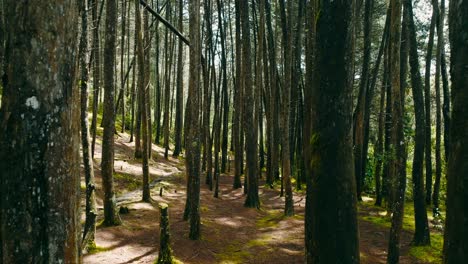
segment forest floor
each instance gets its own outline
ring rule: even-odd
[[[153,144],[153,158],[150,162],[151,186],[152,203],[141,203],[141,186],[142,178],[141,161],[133,159],[134,143],[129,143],[129,137],[125,134],[120,134],[116,138],[114,185],[118,204],[129,208],[129,213],[120,215],[124,224],[116,227],[108,227],[98,226],[96,234],[97,248],[84,256],[84,263],[153,263],[157,258],[159,247],[159,216],[158,203],[163,202],[169,204],[170,229],[173,253],[177,260],[186,263],[304,263],[304,217],[305,195],[300,191],[294,193],[295,216],[288,218],[283,217],[284,198],[279,196],[279,190],[271,190],[260,181],[260,198],[262,202],[262,210],[245,208],[243,204],[245,199],[242,189],[232,190],[233,175],[224,174],[220,176],[220,191],[219,198],[215,198],[202,177],[201,193],[201,224],[202,240],[194,241],[188,239],[189,223],[182,220],[186,196],[185,165],[182,158],[173,158],[171,154],[168,160],[164,159],[164,149]],[[386,263],[386,255],[389,227],[388,219],[381,222],[382,209],[372,206],[372,198],[366,198],[359,206],[359,218],[361,263]],[[96,146],[95,161],[98,213],[98,223],[102,221],[103,213],[100,165],[101,147],[99,138]],[[405,229],[402,234],[401,263],[435,263],[432,258],[424,262],[410,254],[411,231]],[[422,251],[423,258],[429,253]],[[84,180],[82,180],[82,190],[84,190]]]

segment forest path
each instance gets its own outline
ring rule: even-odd
[[[245,196],[242,189],[232,190],[233,175],[222,174],[220,178],[220,189],[219,198],[215,198],[205,183],[204,174],[201,181],[201,225],[202,239],[198,241],[188,240],[189,223],[182,220],[186,196],[184,165],[183,159],[176,159],[171,156],[165,161],[163,148],[153,145],[153,159],[150,163],[152,203],[141,203],[141,188],[142,174],[140,161],[132,159],[134,144],[128,142],[128,135],[121,135],[116,139],[115,186],[118,204],[129,208],[129,214],[121,214],[123,225],[115,227],[98,227],[96,235],[97,251],[84,257],[84,263],[94,264],[101,263],[153,263],[157,258],[159,247],[159,212],[156,204],[163,202],[169,204],[170,231],[174,256],[183,263],[303,263],[304,247],[304,218],[305,196],[302,192],[296,192],[294,198],[296,216],[288,218],[283,217],[284,198],[279,197],[279,191],[270,189],[263,185],[264,181],[260,180],[260,198],[262,202],[262,210],[249,209],[243,206]],[[361,263],[385,263],[388,233],[388,229],[360,219]],[[96,145],[95,161],[96,179],[98,202],[98,223],[103,219],[101,181],[99,166],[100,145]],[[405,247],[409,243],[411,236],[403,234],[402,263],[419,263],[408,257]],[[373,213],[372,210],[363,210],[361,205],[360,216]],[[164,195],[159,195],[162,186]]]

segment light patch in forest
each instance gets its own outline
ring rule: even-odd
[[[26,103],[25,103],[27,107],[31,107],[32,109],[36,110],[40,107],[40,103],[35,96],[31,96],[33,97],[27,98]]]

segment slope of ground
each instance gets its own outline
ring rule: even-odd
[[[288,218],[283,217],[282,212],[284,201],[277,190],[273,190],[261,185],[260,196],[262,203],[262,210],[249,209],[242,206],[245,199],[242,189],[232,190],[233,177],[224,173],[220,178],[220,196],[216,199],[206,185],[202,183],[201,194],[202,240],[194,241],[187,239],[189,224],[182,219],[186,196],[184,165],[183,160],[170,157],[168,161],[163,158],[164,150],[153,144],[153,159],[150,164],[152,204],[141,203],[141,163],[133,159],[134,143],[128,143],[129,139],[125,134],[119,136],[116,140],[115,182],[118,205],[129,207],[129,213],[120,215],[124,223],[117,227],[98,227],[96,235],[97,251],[84,256],[84,263],[153,263],[157,258],[159,246],[159,215],[157,204],[163,202],[169,204],[169,211],[172,248],[177,259],[184,263],[303,263],[304,247],[304,214],[305,198],[302,193],[294,193],[296,216]],[[385,263],[388,233],[388,228],[362,218],[376,213],[376,209],[363,205],[360,209],[360,238],[362,263]],[[95,162],[98,203],[98,222],[103,219],[101,181],[99,168],[100,146],[96,148]],[[408,255],[412,233],[405,231],[402,236],[402,255],[401,263],[423,263]]]

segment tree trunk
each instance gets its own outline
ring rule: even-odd
[[[233,124],[234,150],[235,154],[234,163],[235,163],[233,189],[242,188],[241,178],[242,162],[243,164],[242,154],[243,148],[241,144],[241,139],[242,135],[240,122],[241,123],[242,108],[241,105],[241,92],[243,84],[241,79],[242,63],[242,57],[241,36],[240,9],[239,5],[241,0],[235,0],[235,12],[236,16],[235,23],[235,38],[236,70],[234,100],[234,117]]]
[[[279,0],[281,17],[281,22],[283,38],[283,42],[285,78],[282,94],[281,111],[281,124],[282,132],[281,130],[282,160],[282,178],[285,189],[285,207],[284,212],[285,216],[290,216],[294,215],[294,211],[293,196],[291,182],[291,166],[289,134],[289,116],[291,93],[291,83],[293,71],[292,60],[292,51],[295,47],[292,46],[293,43],[290,31],[288,29],[292,24],[292,2],[288,0],[288,18],[286,14],[286,9],[284,0]]]
[[[100,84],[100,77],[101,77],[99,68],[101,64],[100,61],[100,57],[99,32],[98,9],[98,0],[91,0],[92,10],[93,29],[92,46],[92,55],[94,59],[93,70],[93,85],[94,93],[93,91],[92,121],[91,125],[92,137],[91,150],[92,156],[94,159],[96,137],[97,127],[97,119],[99,98]]]
[[[116,35],[117,15],[116,13],[117,5],[115,0],[108,0],[106,6],[106,25],[104,63],[104,102],[103,123],[104,129],[103,136],[101,169],[104,194],[104,225],[108,226],[119,225],[121,221],[116,208],[115,196],[113,182],[114,156],[114,143],[115,121],[114,102],[115,94],[114,71],[114,67],[116,51]]]
[[[364,154],[365,120],[367,106],[366,105],[367,101],[366,100],[368,89],[371,48],[371,32],[372,10],[373,0],[365,0],[364,17],[363,23],[364,29],[364,44],[363,59],[358,99],[354,115],[353,129],[354,143],[355,172],[357,191],[357,197],[360,202],[362,200],[361,195],[364,182],[365,172],[366,168],[365,167],[367,158]]]
[[[450,65],[451,63],[452,100],[453,104],[450,143],[450,151],[447,174],[448,178],[447,183],[447,204],[446,225],[444,237],[444,263],[448,264],[455,263],[468,263],[468,227],[466,224],[468,221],[468,209],[467,205],[468,189],[468,149],[468,135],[467,131],[468,123],[468,109],[467,105],[468,97],[468,48],[466,36],[468,35],[468,1],[464,0],[462,1],[450,1],[449,28],[449,33],[451,48]]]
[[[80,226],[80,185],[79,139],[80,98],[76,72],[77,45],[75,45],[79,21],[77,3],[73,1],[61,1],[52,5],[46,1],[33,1],[29,5],[24,2],[7,0],[3,1],[5,13],[5,28],[7,36],[5,54],[5,74],[3,78],[3,94],[0,112],[0,223],[1,263],[81,263]]]
[[[189,33],[191,42],[190,49],[190,68],[189,91],[189,98],[190,102],[188,110],[189,114],[187,132],[187,141],[186,166],[189,184],[191,185],[187,194],[190,198],[189,202],[190,208],[189,212],[190,226],[189,238],[193,240],[200,240],[200,175],[201,171],[200,162],[200,112],[200,98],[199,96],[201,91],[200,86],[201,60],[200,23],[200,0],[194,0],[189,2]]]
[[[251,64],[250,28],[249,19],[249,14],[250,6],[248,0],[239,0],[239,7],[242,32],[242,72],[244,92],[242,100],[244,103],[245,101],[243,115],[244,127],[246,138],[246,152],[247,170],[248,192],[244,206],[252,208],[260,208],[260,202],[258,192],[257,158],[257,138],[253,116],[254,110],[254,103]]]
[[[431,109],[430,80],[431,70],[432,54],[434,42],[434,34],[435,28],[438,12],[437,0],[432,0],[432,5],[433,9],[430,27],[429,40],[428,39],[427,51],[425,61],[425,84],[424,88],[425,114],[425,134],[425,149],[426,185],[425,187],[426,191],[426,204],[431,205],[432,184],[432,152],[431,119]]]
[[[435,158],[436,176],[434,184],[433,197],[432,196],[433,204],[433,208],[434,216],[439,216],[439,203],[440,189],[442,173],[441,141],[442,139],[442,118],[441,113],[442,109],[441,102],[440,80],[441,72],[442,50],[445,43],[443,38],[444,36],[443,30],[444,20],[444,12],[438,12],[439,16],[437,22],[437,40],[436,63],[435,92],[436,92],[436,135]],[[445,10],[445,0],[441,0],[441,10]]]
[[[391,10],[390,23],[390,36],[389,40],[390,60],[391,101],[391,108],[392,118],[390,138],[390,145],[391,153],[389,157],[389,172],[388,176],[390,181],[389,189],[390,205],[392,216],[389,238],[387,264],[399,263],[400,251],[400,237],[403,221],[406,184],[406,154],[404,133],[403,128],[404,106],[404,100],[406,81],[407,55],[406,27],[407,21],[403,19],[403,26],[401,20],[401,13],[402,5],[400,0],[391,0],[390,5]]]
[[[175,129],[175,145],[173,155],[175,157],[179,156],[182,150],[182,143],[183,113],[183,66],[184,50],[183,48],[184,44],[180,39],[178,45],[177,80],[177,87],[176,106]],[[178,23],[179,31],[183,34],[183,0],[179,0],[179,18]]]
[[[87,6],[85,1],[81,1],[79,6],[81,18],[81,31],[79,55],[80,61],[80,96],[81,113],[80,117],[81,129],[81,140],[83,161],[86,187],[85,210],[85,214],[86,218],[84,226],[84,232],[83,239],[86,245],[94,246],[94,236],[96,229],[95,221],[97,214],[95,196],[95,185],[93,161],[90,150],[89,132],[88,113],[88,87],[89,73],[87,61],[88,53],[88,25]]]
[[[309,58],[307,66],[308,81],[305,89],[310,89],[305,105],[309,107],[305,125],[310,121],[311,128],[310,133],[305,133],[305,142],[311,142],[303,155],[308,155],[305,162],[310,164],[307,176],[312,178],[308,181],[306,208],[306,241],[307,263],[359,263],[359,242],[358,238],[356,186],[352,153],[352,99],[354,28],[354,7],[352,1],[333,2],[329,1],[322,1],[320,8],[320,14],[317,18],[313,17],[314,12],[309,14],[308,20],[316,20],[316,50],[313,63]],[[309,35],[308,42],[315,38]],[[312,50],[307,50],[309,57]],[[340,16],[339,21],[335,16]]]
[[[413,197],[415,216],[415,231],[413,239],[413,243],[416,245],[430,245],[430,239],[427,215],[425,206],[423,168],[424,157],[425,131],[425,120],[423,92],[423,88],[419,65],[416,36],[416,31],[414,21],[413,9],[411,0],[404,0],[404,15],[408,21],[409,58],[411,69],[411,84],[414,104],[415,118],[415,145],[413,161],[412,179],[413,183]]]

